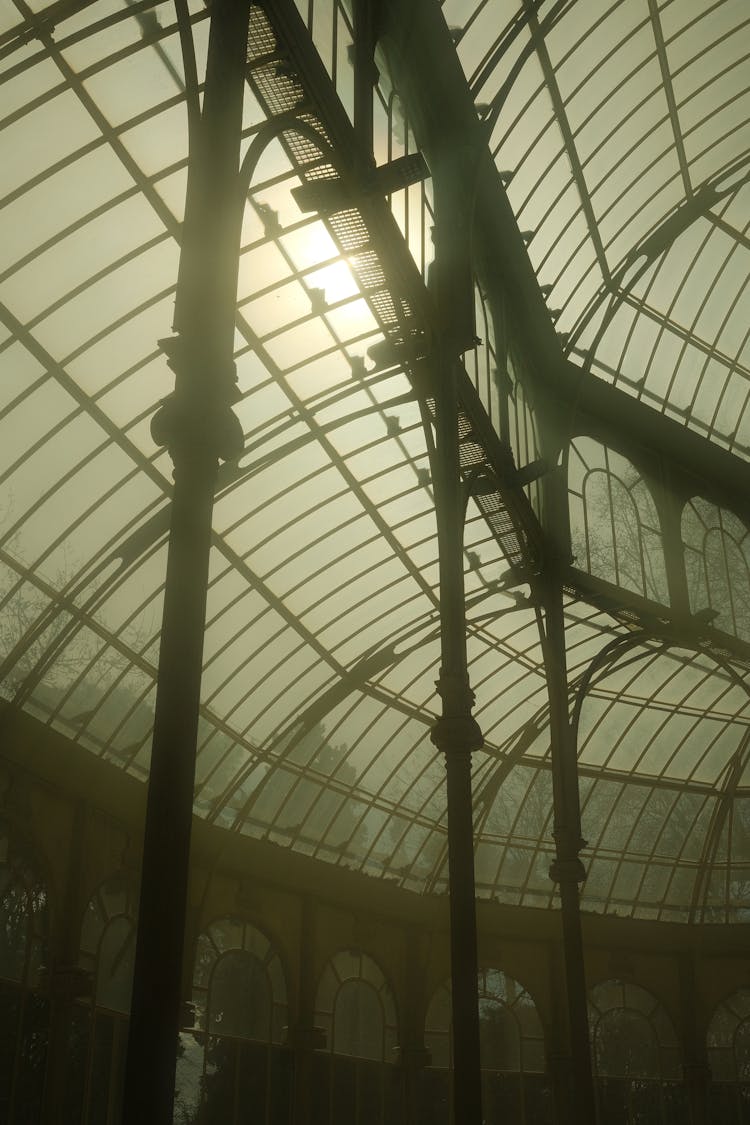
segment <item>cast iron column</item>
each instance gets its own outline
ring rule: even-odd
[[[373,98],[378,76],[374,60],[375,44],[375,21],[374,0],[354,0],[353,6],[354,26],[354,104],[353,123],[358,142],[358,155],[364,170],[374,167],[373,152]]]
[[[483,736],[472,714],[474,695],[470,687],[467,662],[463,550],[465,498],[460,475],[458,378],[461,355],[473,340],[473,323],[468,323],[467,310],[473,310],[471,262],[471,223],[472,201],[464,186],[466,171],[471,184],[476,151],[450,146],[432,165],[436,218],[435,237],[436,257],[430,276],[437,312],[436,356],[434,488],[438,538],[441,630],[441,663],[437,689],[442,701],[441,715],[431,732],[432,741],[445,756],[446,772],[451,941],[454,1125],[482,1125],[478,985],[471,753],[483,746]]]
[[[156,442],[167,447],[175,467],[151,763],[148,788],[136,954],[124,1092],[123,1125],[172,1125],[176,1051],[180,1019],[182,970],[194,778],[213,499],[219,460],[239,455],[243,443],[240,426],[229,405],[236,398],[233,347],[242,202],[238,177],[249,11],[249,0],[213,0],[202,114],[191,133],[187,194],[174,324],[178,336],[161,343],[176,374],[175,390],[155,415],[151,429]]]
[[[426,1049],[424,1040],[425,1030],[426,1003],[424,966],[427,960],[428,937],[415,926],[406,930],[404,937],[404,954],[405,972],[400,996],[399,1043],[394,1052],[400,1078],[400,1111],[396,1119],[397,1124],[410,1125],[424,1119],[425,1111],[422,1107],[424,1070],[431,1064],[431,1053]]]
[[[595,1125],[596,1112],[589,1040],[587,995],[580,913],[579,886],[586,874],[579,854],[586,841],[582,840],[576,748],[570,721],[563,602],[562,573],[560,565],[563,538],[561,528],[567,508],[567,497],[562,478],[554,472],[547,480],[546,506],[547,556],[544,572],[538,580],[544,614],[545,627],[541,631],[549,700],[551,759],[553,785],[555,858],[549,875],[559,886],[571,1061],[573,1106],[568,1107],[569,1119],[584,1125]]]
[[[327,1052],[316,1059],[315,1050],[322,1051],[329,1046],[324,1029],[315,1025],[315,995],[317,972],[318,930],[315,900],[305,895],[301,900],[300,907],[297,1007],[295,1023],[286,1029],[286,1041],[293,1054],[293,1105],[292,1120],[295,1125],[314,1125],[318,1114],[315,1092],[319,1083],[315,1065],[322,1060],[322,1064],[328,1064],[330,1060]]]
[[[463,572],[463,499],[459,472],[456,371],[456,361],[446,358],[440,365],[440,379],[436,407],[436,462],[434,486],[438,533],[441,627],[441,663],[437,689],[442,701],[441,715],[431,732],[431,740],[445,756],[446,774],[451,941],[454,1122],[458,1125],[481,1125],[481,1086],[477,980],[478,976],[474,865],[473,811],[471,781],[471,753],[483,745],[481,730],[472,715],[474,696],[469,683],[466,651]]]
[[[702,1005],[696,969],[697,951],[691,951],[679,957],[679,975],[681,1018],[681,1039],[683,1047],[683,1082],[687,1095],[690,1118],[690,1125],[708,1125],[711,1116],[709,1106],[711,1074],[707,1056],[705,1027],[706,1015]]]
[[[50,998],[50,1021],[47,1054],[47,1070],[43,1092],[42,1125],[64,1125],[68,1114],[81,1112],[81,1104],[73,1105],[72,1090],[68,1087],[76,1070],[71,1073],[72,1061],[71,1043],[75,1040],[75,1016],[88,1021],[90,1006],[76,1010],[76,999],[90,1001],[93,987],[92,974],[77,967],[80,948],[80,921],[85,909],[90,871],[86,868],[88,819],[83,801],[79,801],[75,806],[71,825],[69,847],[63,854],[65,877],[64,895],[58,934],[52,950],[46,981]]]

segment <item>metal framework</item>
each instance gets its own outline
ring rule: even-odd
[[[746,922],[744,829],[750,821],[746,687],[750,638],[748,249],[750,93],[746,76],[747,13],[731,0],[705,8],[619,0],[596,10],[572,3],[447,0],[251,3],[237,80],[231,199],[196,195],[196,137],[211,108],[209,11],[187,3],[12,3],[0,22],[1,143],[7,156],[0,174],[0,428],[0,688],[9,713],[23,708],[123,771],[158,784],[160,730],[187,695],[175,679],[171,703],[158,700],[189,644],[169,639],[168,615],[195,613],[190,713],[196,765],[181,766],[184,859],[191,811],[222,827],[427,894],[466,892],[456,914],[465,998],[476,943],[468,913],[475,897],[562,909],[574,1019],[569,1033],[579,1090],[589,1086],[578,908],[679,921]],[[165,361],[189,384],[217,317],[223,318],[218,397],[236,398],[237,442],[211,449],[211,468],[182,492],[173,434],[184,421]],[[172,577],[176,511],[192,523],[202,494],[205,556],[185,552],[194,578]],[[180,987],[179,935],[164,954],[174,968],[164,1042],[174,1031]],[[153,912],[177,862],[165,851],[149,892]],[[429,734],[461,781],[453,802]],[[190,265],[223,245],[216,276]],[[570,728],[571,694],[589,685]],[[194,468],[198,439],[191,428],[186,472]],[[182,875],[172,887],[178,936]],[[455,1040],[477,1062],[471,1031]],[[201,424],[214,409],[196,396]]]

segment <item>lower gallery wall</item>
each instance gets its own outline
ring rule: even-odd
[[[447,898],[413,895],[382,880],[370,879],[195,820],[175,1117],[181,1125],[256,1122],[266,1125],[357,1125],[449,1123],[451,1045]],[[0,1119],[12,1125],[54,1122],[117,1125],[134,942],[143,792],[141,784],[25,715],[6,714],[0,772]],[[750,1093],[750,993],[745,926],[687,926],[585,914],[586,969],[599,1118],[607,1123],[745,1120]],[[479,903],[479,985],[485,1121],[542,1124],[562,1121],[555,1107],[568,1073],[558,920],[553,912]]]

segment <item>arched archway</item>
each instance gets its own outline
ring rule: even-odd
[[[616,451],[588,437],[575,437],[567,450],[568,490],[572,549],[577,566],[602,579],[662,604],[669,603],[662,536],[657,510],[647,484],[633,464]]]
[[[543,1027],[534,1000],[522,984],[497,967],[480,968],[477,984],[480,1026],[480,1041],[483,1081],[483,1112],[488,1123],[512,1120],[525,1125],[542,1125],[553,1120],[552,1093],[547,1081]],[[431,1098],[431,1111],[438,1120],[447,1119],[448,1095],[448,1072],[452,1058],[450,982],[445,982],[434,992],[427,1011],[425,1029],[425,1044],[431,1054],[432,1075],[425,1086]]]
[[[396,1005],[391,985],[377,962],[365,952],[354,949],[338,951],[328,962],[321,975],[316,996],[315,1023],[324,1030],[330,1054],[328,1074],[323,1075],[323,1065],[319,1069],[328,1109],[320,1121],[336,1125],[388,1124],[396,1111],[400,1090],[394,1055],[398,1032]]]
[[[288,1119],[292,1085],[290,1054],[282,1044],[288,1017],[286,976],[279,953],[268,936],[247,921],[229,917],[216,920],[198,937],[194,966],[191,1017],[193,1026],[181,1032],[177,1071],[175,1105],[178,1119],[205,1125],[218,1120],[227,1125],[241,1125],[250,1104],[259,1125]]]
[[[750,1103],[750,988],[740,988],[722,1001],[715,1010],[709,1023],[706,1040],[708,1059],[712,1079],[711,1098],[712,1110],[716,1119],[724,1121],[729,1125],[737,1125],[746,1120]]]
[[[716,627],[745,640],[750,639],[750,531],[734,513],[696,495],[685,506],[682,516],[682,535],[690,608],[693,613],[700,611],[709,612]]]
[[[612,978],[595,985],[589,992],[589,1016],[593,1066],[596,1077],[599,1118],[608,1125],[636,1125],[642,1121],[652,1125],[676,1125],[688,1115],[681,1080],[681,1055],[672,1022],[660,1001],[642,986]]]

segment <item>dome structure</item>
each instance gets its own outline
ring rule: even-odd
[[[483,745],[471,755],[476,896],[488,904],[556,911],[556,780],[550,634],[543,591],[552,575],[562,601],[565,726],[572,740],[582,839],[581,912],[686,925],[748,923],[750,906],[750,552],[748,498],[750,439],[750,102],[747,8],[740,0],[610,0],[600,7],[569,0],[382,0],[381,4],[290,0],[251,5],[241,135],[243,201],[233,331],[233,410],[242,431],[241,452],[222,461],[214,487],[193,809],[206,824],[432,900],[450,891],[445,760],[429,736],[440,715],[441,548],[436,519],[436,340],[456,327],[437,324],[446,200],[456,208],[455,228],[469,272],[451,314],[464,333],[458,382],[458,454],[465,509],[462,550],[467,661]],[[0,434],[0,691],[5,721],[22,711],[111,766],[110,773],[148,783],[167,573],[174,467],[156,421],[174,389],[174,323],[194,125],[202,111],[211,8],[195,0],[9,0],[0,13]]]

